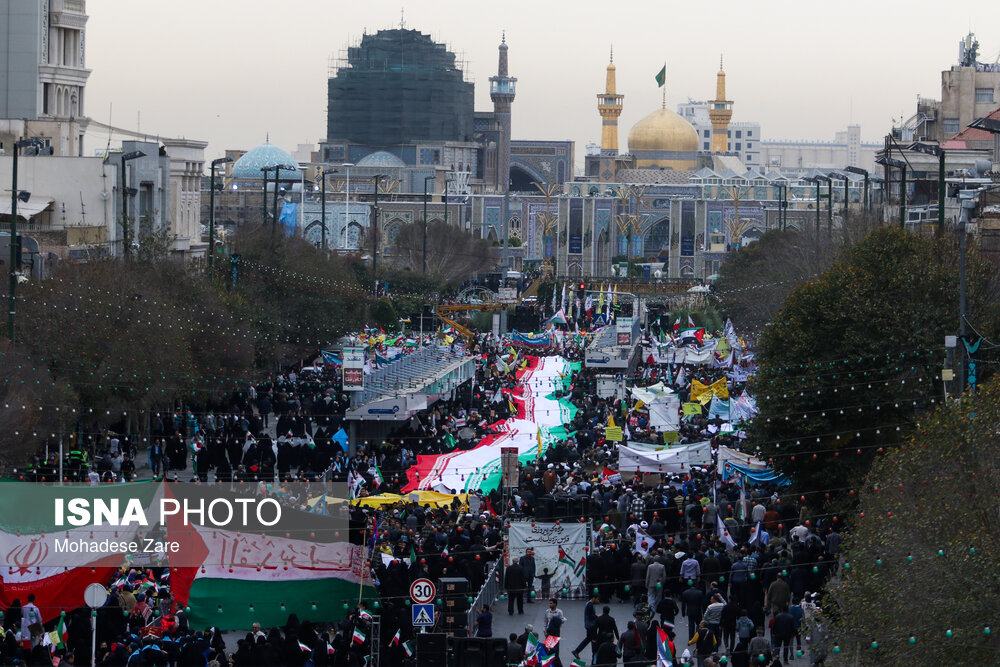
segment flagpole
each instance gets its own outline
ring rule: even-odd
[[[662,95],[662,108],[666,110],[666,97],[665,76],[664,78],[664,82],[662,86],[661,87],[663,88]],[[664,62],[663,68],[665,72],[665,60]]]
[[[363,583],[366,576],[361,576],[363,577],[359,577],[359,589],[358,604],[359,606],[362,599],[363,591]],[[367,541],[367,525],[363,529],[362,550]],[[370,570],[370,557],[368,565]]]

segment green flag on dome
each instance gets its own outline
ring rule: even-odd
[[[656,81],[659,87],[663,87],[665,83],[666,70],[665,63],[662,69],[658,73],[655,78]]]

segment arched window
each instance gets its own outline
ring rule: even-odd
[[[509,238],[513,238],[522,239],[522,224],[519,216],[513,216],[509,219],[508,226]]]
[[[358,223],[351,221],[345,229],[346,237],[344,247],[347,249],[356,250],[360,248],[360,241],[362,228]]]

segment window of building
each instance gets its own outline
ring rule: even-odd
[[[956,118],[946,118],[942,120],[942,131],[944,135],[950,136],[959,133],[959,120]]]
[[[741,146],[741,142],[736,142],[735,147],[736,147],[736,151],[740,151],[742,149]]]
[[[752,148],[752,143],[748,141],[747,143],[746,141],[746,149],[749,150]]]
[[[994,103],[994,90],[991,88],[975,88],[975,103]]]
[[[747,137],[749,138],[753,136],[753,132],[752,130],[748,130],[747,133]]]
[[[510,238],[516,238],[520,240],[522,237],[522,226],[520,217],[516,216],[512,216],[509,220],[508,227],[508,233]]]
[[[731,137],[732,133],[731,131],[727,130],[727,137]]]
[[[710,130],[706,130],[708,129],[704,130],[703,129],[703,134],[704,138],[710,138]]]
[[[742,138],[742,131],[740,130],[736,130],[736,138]]]
[[[710,150],[710,142],[704,142],[703,145],[703,150]]]

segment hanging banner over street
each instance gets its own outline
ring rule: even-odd
[[[585,580],[586,557],[589,540],[588,524],[572,523],[546,523],[521,521],[511,523],[509,530],[509,562],[517,561],[529,548],[534,552],[536,576],[551,574],[550,587],[551,596],[556,598],[582,599],[589,598]],[[535,590],[541,590],[540,580],[535,582]]]
[[[635,472],[679,474],[688,474],[693,466],[703,466],[712,464],[712,455],[709,442],[705,441],[653,451],[619,445],[619,469],[623,472]]]

